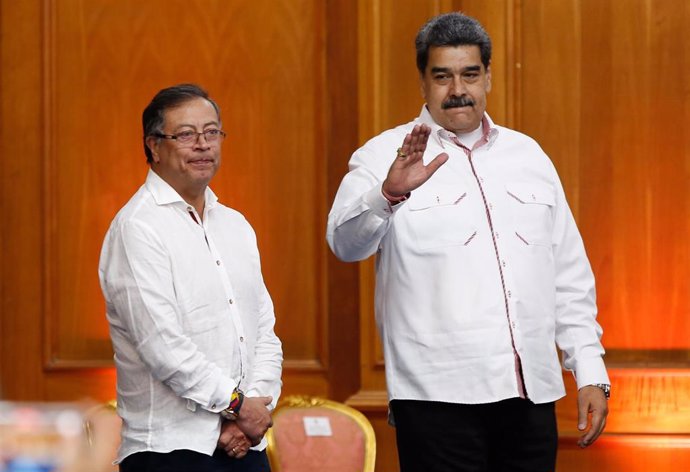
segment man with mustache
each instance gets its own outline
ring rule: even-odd
[[[263,282],[255,233],[241,214],[221,204],[208,186],[220,165],[223,137],[219,106],[200,87],[190,84],[182,84],[160,90],[142,113],[144,148],[150,168],[145,183],[115,217],[106,236],[101,255],[99,274],[105,300],[117,371],[117,410],[123,421],[122,440],[117,459],[121,472],[269,472],[264,435],[271,423],[270,411],[276,404],[281,388],[282,345],[274,332],[275,317],[271,300]]]
[[[435,17],[422,27],[416,38],[417,60],[422,94],[426,102],[418,119],[376,136],[353,154],[329,215],[327,239],[334,253],[344,261],[359,261],[376,254],[376,316],[385,354],[390,420],[395,425],[401,471],[512,471],[549,472],[555,470],[557,437],[554,402],[565,394],[557,346],[563,353],[563,365],[574,373],[578,388],[578,423],[581,448],[593,444],[605,426],[609,380],[603,361],[602,330],[596,321],[594,277],[554,165],[531,138],[493,123],[486,113],[486,98],[491,88],[491,41],[478,21],[456,12]]]

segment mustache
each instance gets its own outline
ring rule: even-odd
[[[454,96],[450,97],[449,99],[442,103],[442,109],[454,108],[467,106],[474,107],[475,103],[471,98],[466,95],[462,95],[458,97]]]

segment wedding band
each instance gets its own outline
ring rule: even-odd
[[[231,450],[232,453],[236,455],[236,449],[233,447]]]
[[[402,151],[402,147],[401,147],[397,149],[397,157],[399,158],[404,159],[408,156],[407,155],[406,153]]]

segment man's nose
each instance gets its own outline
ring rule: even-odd
[[[459,97],[463,95],[466,91],[464,82],[460,76],[455,76],[453,77],[452,86],[452,94]]]
[[[208,142],[204,133],[198,133],[194,145],[195,148],[207,149],[211,146]]]

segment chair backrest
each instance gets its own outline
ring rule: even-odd
[[[87,453],[81,459],[81,463],[72,469],[78,472],[86,471],[93,472],[113,472],[119,470],[119,466],[113,465],[120,442],[121,421],[116,412],[117,406],[115,399],[106,403],[95,405],[87,411],[84,427],[89,447]]]
[[[362,413],[342,403],[316,397],[300,396],[288,396],[280,401],[273,415],[273,426],[267,433],[269,458],[273,472],[374,472],[376,448],[375,434],[371,424]]]

